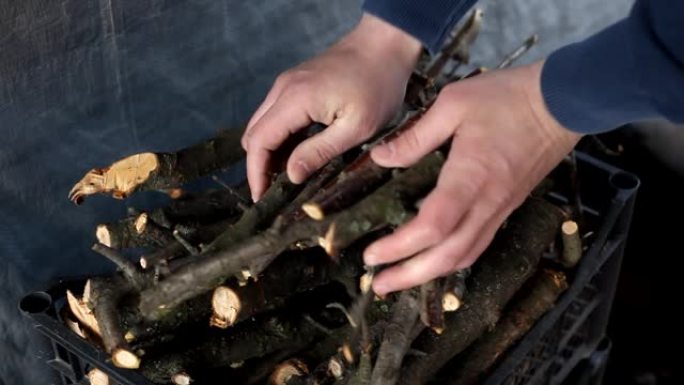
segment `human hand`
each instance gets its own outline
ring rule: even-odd
[[[507,70],[495,71],[451,84],[443,89],[434,104],[414,126],[395,139],[371,150],[371,158],[382,167],[408,167],[451,138],[451,148],[434,189],[422,202],[417,216],[391,234],[373,243],[365,250],[364,258],[367,265],[399,263],[383,271],[374,279],[373,288],[378,295],[412,287],[471,265],[490,243],[499,227],[512,211],[520,205],[538,182],[551,171],[574,146],[581,137],[561,126],[547,110],[540,88],[542,61],[528,66]]]
[[[374,16],[365,14],[356,28],[324,53],[280,75],[261,105],[255,112],[248,124],[241,143],[247,154],[247,175],[253,199],[258,200],[267,188],[270,178],[272,154],[290,137],[313,122],[323,123],[328,126],[325,130],[300,143],[290,155],[286,165],[289,179],[295,183],[301,183],[312,173],[334,157],[366,140],[400,108],[408,79],[418,58],[421,48],[420,42],[404,32]]]

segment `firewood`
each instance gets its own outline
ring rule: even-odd
[[[566,290],[568,286],[564,273],[545,269],[536,273],[526,285],[527,292],[513,304],[514,306],[505,313],[494,329],[486,333],[476,341],[464,357],[459,357],[460,364],[453,370],[449,370],[450,385],[473,385],[479,383],[482,376],[486,374],[503,354],[524,335],[528,332],[538,319],[553,307],[560,294]]]
[[[216,287],[229,276],[247,269],[255,277],[283,251],[300,239],[315,239],[326,233],[328,238],[325,250],[330,253],[336,253],[375,228],[390,225],[400,225],[412,216],[410,205],[419,197],[425,194],[434,184],[443,162],[443,156],[433,152],[414,166],[396,175],[392,180],[358,203],[343,212],[331,216],[323,221],[305,220],[296,222],[286,228],[271,228],[223,250],[207,255],[181,268],[154,286],[141,292],[140,311],[148,320],[160,317],[163,313],[186,300]]]
[[[413,126],[422,115],[423,111],[408,116],[403,122],[377,139],[351,163],[341,171],[337,177],[300,207],[310,217],[317,220],[322,220],[328,215],[339,211],[352,205],[377,188],[391,176],[391,169],[382,167],[373,162],[370,156],[370,150],[374,144],[392,139]]]
[[[420,315],[419,303],[410,289],[402,292],[397,302],[393,305],[392,318],[385,328],[383,339],[377,357],[372,373],[371,382],[374,385],[392,385],[396,383],[400,374],[402,361],[412,342],[412,331],[416,323],[419,322],[419,313]]]
[[[444,331],[444,318],[443,301],[445,294],[445,288],[443,280],[435,279],[420,286],[420,303],[419,307],[420,313],[420,321],[426,326],[432,329],[435,333],[440,334]]]
[[[100,336],[101,332],[97,321],[91,309],[88,307],[87,302],[77,298],[69,289],[66,292],[67,303],[71,312],[83,326],[97,335]]]
[[[470,57],[470,45],[474,42],[478,35],[481,28],[483,13],[482,9],[475,9],[470,15],[466,22],[457,32],[454,38],[441,50],[439,55],[426,72],[427,78],[436,78],[442,71],[449,60],[454,59],[463,64],[468,64]]]
[[[431,332],[424,332],[416,341],[414,348],[426,354],[420,357],[409,357],[402,371],[400,384],[424,384],[446,363],[454,356],[466,348],[489,328],[495,325],[504,306],[522,285],[534,272],[542,254],[554,239],[560,227],[563,216],[561,210],[546,201],[530,198],[512,214],[505,227],[497,235],[488,249],[473,267],[471,284],[465,307],[457,312],[446,313],[445,318],[445,333],[438,335]]]
[[[86,375],[89,381],[90,385],[109,385],[109,377],[105,373],[100,370],[96,368],[92,368]]]
[[[92,290],[90,296],[88,305],[92,310],[97,320],[105,350],[107,353],[111,354],[113,364],[118,367],[132,369],[138,368],[140,364],[140,359],[132,350],[125,339],[119,314],[119,305],[123,298],[134,290],[132,283],[121,276],[115,274],[115,276],[103,278],[95,278],[91,280]]]
[[[65,323],[70,330],[83,339],[87,339],[86,330],[72,314],[65,314],[63,318]],[[72,296],[74,295],[70,293]]]
[[[322,332],[302,317],[274,316],[252,322],[241,323],[227,331],[218,331],[208,335],[194,345],[181,351],[167,353],[154,357],[149,357],[142,363],[141,370],[143,374],[154,382],[165,383],[169,381],[173,375],[183,372],[192,375],[193,371],[228,366],[233,363],[263,356],[284,349],[294,350],[298,347],[300,349],[320,337]]]
[[[305,379],[309,372],[309,371],[305,363],[297,359],[290,359],[276,366],[269,380],[269,385],[296,385],[305,384]]]
[[[311,199],[318,193],[332,180],[341,172],[345,165],[342,154],[332,160],[312,177],[307,182],[305,186],[297,196],[282,213],[281,215],[285,217],[287,222],[295,220],[299,220],[305,217],[304,212],[303,205]]]
[[[69,199],[77,204],[82,203],[86,196],[97,194],[110,194],[117,199],[124,199],[137,191],[166,189],[180,186],[189,181],[230,166],[240,160],[244,154],[239,144],[241,134],[240,130],[228,130],[216,137],[199,144],[181,150],[175,153],[156,153],[148,152],[133,155],[120,160],[108,167],[92,169],[72,188],[69,194]]]
[[[148,211],[149,218],[159,225],[168,229],[172,229],[179,224],[195,224],[204,225],[230,219],[241,214],[247,206],[247,209],[251,204],[245,203],[245,199],[240,192],[235,192],[224,189],[214,189],[194,194],[188,194],[182,198],[172,201],[169,205]]]
[[[461,307],[466,291],[466,279],[470,273],[470,268],[466,268],[455,273],[449,276],[444,279],[444,288],[442,300],[442,308],[444,312],[452,312],[457,310]]]
[[[111,261],[115,263],[126,279],[135,287],[140,290],[148,283],[148,280],[138,268],[138,267],[116,251],[116,250],[101,244],[93,244],[92,250],[104,256]]]
[[[371,356],[370,352],[366,351],[362,351],[356,370],[349,380],[348,385],[366,385],[375,384],[371,381],[372,371],[372,367]]]
[[[326,190],[321,190],[320,194],[316,195],[309,201],[303,203],[302,210],[310,217],[317,220],[321,220],[327,215],[335,212],[347,207],[357,201],[384,182],[390,176],[390,170],[379,166],[371,161],[367,153],[362,159],[366,159],[361,167],[353,165],[340,176],[340,181],[332,187]]]
[[[256,203],[243,213],[239,220],[227,229],[208,245],[204,251],[206,253],[220,251],[246,239],[270,224],[276,217],[279,213],[296,195],[300,191],[301,187],[293,184],[289,180],[286,173],[280,173],[260,201]]]
[[[243,286],[238,283],[227,283],[215,289],[212,302],[213,313],[210,324],[220,328],[226,328],[241,320],[247,319],[256,315],[283,306],[294,294],[306,292],[336,280],[346,286],[353,284],[349,280],[354,280],[362,272],[361,263],[361,252],[348,254],[337,263],[334,263],[319,249],[295,252],[286,252],[274,261],[257,280],[252,280]]]
[[[192,377],[188,374],[184,372],[180,372],[173,375],[172,375],[171,379],[171,383],[175,385],[190,385],[192,382]]]
[[[188,256],[188,247],[181,244],[177,238],[179,235],[186,242],[190,243],[193,248],[197,248],[201,251],[204,247],[227,229],[235,221],[232,219],[227,219],[218,222],[207,224],[201,224],[191,229],[185,229],[184,235],[180,235],[181,232],[174,228],[178,233],[174,240],[165,246],[152,252],[141,255],[139,262],[140,266],[144,269],[149,269],[161,264],[165,264],[169,269],[169,273],[176,269],[171,267],[171,262],[180,258]]]
[[[563,223],[561,227],[562,243],[561,263],[567,268],[573,268],[578,263],[581,258],[583,253],[582,248],[582,242],[578,225],[575,221],[569,220]]]

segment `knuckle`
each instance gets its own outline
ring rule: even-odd
[[[447,227],[441,224],[436,221],[432,221],[426,225],[425,230],[425,235],[429,242],[433,243],[437,243],[445,239],[448,234],[448,230]]]
[[[317,160],[323,163],[330,161],[333,158],[340,152],[338,146],[326,140],[322,140],[312,145],[314,154],[315,154]]]

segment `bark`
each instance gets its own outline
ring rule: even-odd
[[[479,9],[475,9],[471,14],[469,18],[463,26],[458,31],[455,36],[440,52],[440,54],[426,72],[427,78],[436,78],[443,70],[446,64],[452,59],[457,60],[459,63],[468,64],[470,56],[470,45],[474,42],[478,35],[481,27],[483,12]]]
[[[493,330],[485,334],[475,342],[466,355],[458,360],[463,364],[458,365],[455,371],[449,371],[450,385],[473,385],[479,383],[483,376],[487,374],[501,356],[514,344],[530,330],[537,320],[553,307],[560,294],[567,289],[567,282],[564,273],[549,270],[541,270],[526,284],[528,291],[521,296],[505,314]]]
[[[125,368],[134,369],[138,368],[140,364],[140,360],[130,347],[124,337],[124,332],[121,326],[121,320],[119,314],[119,306],[123,299],[134,291],[134,288],[129,281],[118,275],[105,278],[95,278],[91,280],[91,293],[88,304],[92,310],[94,314],[101,332],[102,341],[106,352],[112,356],[112,360],[115,366]]]
[[[96,237],[101,244],[116,249],[134,248],[156,246],[163,246],[173,241],[171,234],[150,221],[147,213],[142,214],[126,218],[117,222],[98,225],[96,231]]]
[[[289,319],[282,317],[270,317],[265,319],[238,325],[229,332],[221,331],[212,333],[193,346],[182,351],[146,359],[141,368],[143,374],[154,382],[165,383],[175,374],[182,372],[193,373],[193,371],[228,366],[234,363],[269,354],[284,349],[303,348],[321,335],[321,331],[303,318]]]
[[[459,312],[447,313],[445,318],[446,332],[439,336],[431,332],[425,332],[416,341],[414,348],[426,354],[420,357],[410,357],[402,370],[401,384],[423,384],[433,377],[438,370],[454,356],[461,352],[488,329],[495,325],[504,306],[534,271],[543,253],[554,239],[559,229],[563,216],[562,212],[555,206],[547,202],[533,198],[527,200],[509,219],[506,227],[499,232],[488,249],[473,267],[472,280],[465,306]]]
[[[347,170],[336,184],[325,190],[323,190],[315,197],[302,205],[302,209],[308,216],[317,220],[322,220],[325,216],[339,211],[347,207],[361,199],[384,182],[390,177],[391,170],[377,165],[369,160],[363,166],[356,169]],[[364,157],[369,157],[368,153],[361,156]]]
[[[141,255],[139,263],[143,269],[148,269],[158,265],[163,264],[169,267],[169,272],[174,270],[170,265],[172,261],[185,257],[189,255],[187,248],[175,239],[172,242],[161,248],[148,254]],[[232,220],[228,219],[214,223],[199,226],[192,229],[185,229],[184,233],[182,237],[193,245],[201,250],[207,244],[213,241],[219,235],[231,226]]]
[[[352,207],[323,221],[307,220],[299,221],[285,228],[277,226],[232,245],[223,250],[207,255],[181,268],[156,285],[144,291],[141,296],[140,311],[148,319],[157,319],[165,312],[186,300],[212,289],[220,284],[228,277],[246,270],[255,277],[282,252],[301,239],[316,239],[325,234],[326,251],[336,253],[341,249],[346,247],[375,228],[391,224],[398,225],[406,221],[412,215],[407,206],[414,204],[415,200],[423,195],[434,185],[444,159],[439,153],[433,153],[422,160],[413,167],[397,175],[388,183]]]
[[[431,329],[438,334],[442,333],[444,329],[444,319],[443,300],[445,293],[445,289],[444,282],[439,279],[435,279],[420,286],[420,319],[423,324]]]
[[[380,347],[372,374],[371,383],[374,385],[392,385],[396,383],[400,374],[402,361],[412,342],[411,333],[417,322],[420,313],[419,304],[414,295],[411,291],[407,290],[402,292],[398,301],[394,304],[392,318],[385,329],[382,343]]]
[[[209,224],[229,219],[241,214],[243,205],[245,205],[243,197],[225,189],[216,189],[197,194],[187,195],[179,199],[173,201],[168,205],[164,207],[155,209],[148,212],[149,217],[157,224],[168,229],[172,229],[179,224],[186,224],[192,227],[199,227],[194,224],[200,225]]]
[[[362,153],[338,175],[336,179],[329,183],[308,201],[302,205],[302,210],[310,217],[317,220],[322,220],[329,214],[338,212],[357,202],[384,183],[391,175],[391,169],[381,167],[372,161],[369,149]],[[409,116],[400,124],[367,146],[371,148],[377,142],[390,140],[411,127],[422,117],[422,111]]]
[[[260,201],[256,203],[243,213],[240,219],[221,234],[210,244],[206,248],[204,252],[209,253],[219,251],[231,247],[236,243],[240,242],[271,224],[282,208],[286,206],[296,195],[300,189],[300,187],[291,183],[288,178],[286,173],[281,173],[275,180]]]
[[[358,365],[355,372],[349,380],[348,385],[369,385],[373,382],[371,381],[372,369],[372,365],[370,352],[364,351],[361,354]]]
[[[131,285],[139,290],[146,286],[149,281],[138,268],[137,266],[113,249],[101,244],[93,244],[92,250],[104,256],[117,265],[119,269]]]
[[[280,256],[255,280],[251,280],[245,285],[234,283],[227,284],[216,289],[213,302],[214,314],[212,318],[214,326],[225,328],[235,323],[252,317],[263,312],[281,307],[287,303],[293,295],[309,291],[338,279],[345,285],[348,278],[357,277],[363,272],[360,255],[351,255],[341,259],[338,263],[334,263],[323,253],[316,250],[287,252]],[[219,308],[226,311],[217,311]]]
[[[345,165],[344,159],[341,155],[332,160],[308,181],[305,186],[288,207],[281,215],[286,218],[285,223],[296,220],[300,220],[305,217],[305,215],[302,209],[302,205],[306,203],[318,193],[332,180],[341,172]]]
[[[185,183],[211,173],[228,167],[243,158],[244,153],[240,145],[241,130],[230,130],[222,133],[216,137],[174,153],[154,153],[150,152],[133,155],[118,161],[108,167],[91,170],[73,187],[69,194],[69,199],[79,205],[87,196],[95,194],[111,194],[114,198],[123,199],[138,191],[167,189],[180,186]]]

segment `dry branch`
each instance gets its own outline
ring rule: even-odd
[[[463,303],[466,292],[466,280],[470,273],[470,268],[466,268],[455,273],[449,276],[444,279],[444,288],[442,300],[442,308],[444,312],[452,312],[458,310]]]
[[[420,319],[423,324],[432,329],[435,333],[440,334],[444,331],[444,311],[443,307],[445,292],[444,281],[437,279],[435,279],[420,286],[420,303],[419,307],[420,313]]]
[[[402,361],[412,342],[412,331],[418,321],[420,311],[419,304],[412,291],[403,291],[400,295],[398,301],[394,304],[392,318],[385,328],[383,338],[373,370],[371,383],[374,385],[392,385],[396,383],[400,374]]]
[[[280,173],[260,201],[256,203],[243,213],[240,219],[234,224],[227,229],[210,244],[206,246],[205,252],[208,253],[220,251],[234,246],[234,244],[240,242],[266,227],[272,223],[282,209],[294,198],[302,187],[292,184],[289,180],[286,173]]]
[[[316,239],[325,234],[325,249],[330,253],[335,253],[363,236],[375,228],[388,225],[399,225],[411,217],[411,209],[407,208],[434,185],[444,158],[436,152],[426,157],[414,166],[395,176],[392,180],[358,203],[343,212],[331,216],[322,221],[306,220],[299,221],[285,228],[272,228],[225,249],[199,259],[181,268],[156,285],[142,292],[140,306],[141,313],[148,319],[158,319],[163,313],[186,300],[216,287],[228,277],[246,270],[253,276],[257,276],[280,253],[296,242],[302,239]]]
[[[139,367],[141,361],[136,354],[132,351],[124,337],[124,332],[121,325],[120,310],[119,306],[124,297],[132,293],[134,289],[129,281],[120,276],[116,275],[115,276],[104,278],[95,278],[91,280],[91,292],[88,304],[93,311],[99,327],[105,351],[111,354],[114,365],[123,368],[135,369]]]
[[[452,378],[451,385],[475,385],[491,369],[501,355],[531,329],[538,319],[553,307],[560,294],[567,288],[567,282],[564,273],[549,270],[541,270],[526,285],[527,291],[515,302],[513,307],[507,311],[493,330],[483,335],[472,347],[464,357],[459,357],[460,364],[455,371],[449,371],[449,378]]]
[[[481,27],[483,12],[481,9],[474,9],[468,19],[452,40],[440,52],[438,57],[425,73],[428,78],[436,78],[442,71],[449,60],[454,59],[460,63],[467,64],[470,58],[470,47],[477,37]]]
[[[582,248],[582,242],[578,225],[575,221],[569,220],[563,223],[561,227],[561,231],[563,248],[561,256],[561,263],[567,268],[573,268],[578,263],[581,258],[583,253]]]
[[[192,374],[193,371],[226,366],[253,358],[260,357],[284,349],[293,350],[297,347],[302,348],[320,336],[322,332],[303,318],[270,317],[256,322],[242,323],[233,328],[229,332],[221,331],[210,334],[190,348],[156,357],[151,357],[143,362],[141,369],[146,376],[155,382],[166,383],[173,375],[183,372]]]
[[[166,189],[180,186],[189,181],[227,167],[240,160],[244,155],[239,142],[241,130],[229,130],[216,137],[194,146],[183,149],[175,153],[156,153],[148,152],[133,155],[120,160],[108,167],[92,169],[72,188],[69,194],[69,199],[79,205],[87,196],[95,194],[111,194],[114,198],[123,199],[137,191]]]

